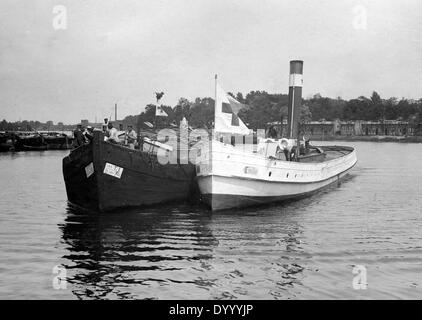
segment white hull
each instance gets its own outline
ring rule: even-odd
[[[268,159],[265,155],[247,152],[213,140],[210,150],[203,155],[197,162],[197,180],[202,197],[212,210],[220,210],[296,198],[308,195],[338,181],[354,166],[357,161],[355,151],[352,151],[346,155],[332,160],[316,163],[302,163]]]

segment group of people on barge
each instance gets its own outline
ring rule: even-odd
[[[137,140],[137,134],[134,129],[132,125],[127,125],[127,131],[123,130],[123,126],[121,123],[119,126],[119,130],[115,128],[112,122],[106,122],[108,123],[103,125],[104,140],[112,143],[126,146],[131,149],[135,149],[136,144]],[[84,127],[82,124],[78,124],[76,129],[73,132],[74,138],[73,143],[75,148],[92,142],[94,134],[93,135],[94,130],[100,130],[89,126]]]

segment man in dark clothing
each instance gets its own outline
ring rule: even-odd
[[[76,148],[82,145],[84,145],[85,141],[84,135],[83,134],[82,125],[80,124],[78,124],[76,129],[75,129],[73,133],[74,137],[74,147]]]
[[[83,133],[85,140],[89,143],[91,143],[93,139],[93,128],[90,126],[88,126],[86,130]]]
[[[273,125],[271,126],[270,127],[268,131],[268,138],[277,139],[277,132],[274,126]]]

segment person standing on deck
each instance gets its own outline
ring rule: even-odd
[[[115,127],[114,129],[112,122],[108,122],[107,129],[108,127],[107,134],[108,132],[108,136],[106,140],[112,143],[119,143],[120,141],[119,137],[118,136],[118,131]]]
[[[104,120],[104,124],[103,122],[102,127],[103,133],[106,133],[107,132],[107,128],[108,118],[105,118]]]
[[[121,122],[119,125],[119,129],[117,134],[119,139],[119,144],[127,145],[125,144],[127,144],[126,139],[126,132],[123,127],[123,125]]]
[[[93,140],[93,128],[91,126],[87,126],[86,130],[83,133],[84,136],[87,142],[87,143],[91,143]]]
[[[76,129],[75,129],[73,133],[74,137],[74,141],[73,143],[75,148],[76,148],[84,144],[85,142],[85,138],[83,134],[82,125],[80,124],[78,124]]]
[[[130,149],[134,149],[135,147],[135,143],[137,139],[137,135],[132,125],[129,125],[128,127],[127,138],[127,142],[129,146]]]
[[[274,126],[272,125],[271,125],[268,130],[268,134],[267,132],[268,138],[274,139],[277,139],[277,132]]]

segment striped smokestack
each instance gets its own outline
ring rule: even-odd
[[[303,61],[299,60],[291,60],[290,63],[289,90],[288,101],[288,138],[297,138],[299,133],[298,131],[300,111],[301,107],[302,99],[303,71]]]

